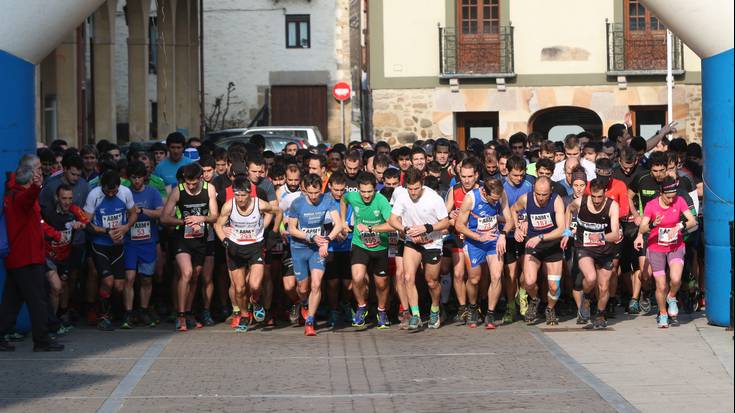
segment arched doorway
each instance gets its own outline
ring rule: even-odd
[[[582,131],[587,131],[598,137],[602,135],[602,129],[603,127],[601,118],[593,111],[585,108],[569,106],[560,106],[539,110],[530,117],[528,126],[529,132],[537,132],[553,141],[561,141],[568,133],[578,133]]]

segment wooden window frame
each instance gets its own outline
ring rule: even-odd
[[[457,21],[458,25],[457,29],[457,33],[463,36],[498,36],[500,32],[500,0],[489,0],[491,5],[487,6],[483,2],[487,0],[457,0],[456,4],[457,10]],[[477,19],[464,19],[463,9],[466,7],[475,8],[477,15]],[[465,32],[463,24],[465,21],[470,22],[476,22],[477,26],[477,32]],[[486,19],[483,16],[483,7],[490,7],[490,17]],[[490,31],[486,33],[482,29],[482,27],[486,22],[490,24]],[[473,1],[477,2],[474,6],[470,5],[466,6],[464,4],[465,1]],[[492,18],[492,12],[493,8],[496,9],[496,17]],[[492,30],[494,26],[495,31]]]
[[[666,28],[657,17],[653,16],[648,8],[647,8],[638,0],[625,0],[624,13],[625,22],[624,24],[626,33],[656,33],[665,32]],[[630,12],[630,8],[633,3],[644,7],[644,12],[643,17],[644,27],[641,31],[636,23],[636,30],[631,29],[631,17],[633,17]],[[652,28],[652,19],[656,21],[657,25],[656,29]],[[640,18],[641,14],[635,14],[635,18]]]
[[[306,49],[311,48],[311,33],[310,14],[294,14],[285,16],[285,44],[287,49]],[[294,23],[296,31],[296,36],[297,44],[291,45],[289,43],[289,25]],[[307,45],[300,44],[301,37],[301,23],[306,23],[307,29],[306,37]]]

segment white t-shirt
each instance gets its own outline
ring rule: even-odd
[[[94,214],[97,207],[105,197],[105,195],[99,186],[92,189],[88,195],[84,207],[84,211],[90,214]],[[116,197],[122,201],[127,209],[132,209],[135,205],[133,195],[130,189],[120,184]]]
[[[297,191],[290,193],[284,193],[279,203],[279,207],[283,212],[285,217],[287,216],[287,212],[294,200],[302,195],[301,191]]]
[[[395,189],[390,202],[393,206],[392,213],[402,218],[402,222],[404,226],[409,226],[429,224],[434,225],[444,218],[449,218],[445,204],[440,195],[432,189],[424,186],[422,196],[415,202],[413,201],[405,188],[399,187]],[[431,242],[421,245],[427,249],[442,249],[442,231],[434,231],[429,236]]]
[[[588,182],[596,178],[596,170],[595,163],[581,157],[580,158],[580,164],[585,170],[587,176]],[[565,166],[566,160],[563,160],[555,164],[555,168],[552,177],[552,181],[558,182],[566,178],[565,173]]]

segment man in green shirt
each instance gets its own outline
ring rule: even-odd
[[[394,230],[387,222],[392,209],[388,200],[382,195],[376,192],[376,178],[372,173],[362,172],[357,176],[358,192],[347,192],[342,198],[340,204],[341,220],[346,223],[347,207],[352,205],[354,225],[353,229],[351,262],[353,290],[358,306],[353,319],[353,326],[361,329],[366,328],[368,287],[367,278],[368,267],[374,275],[378,305],[377,324],[379,329],[389,329],[389,322],[386,310],[390,285],[390,281],[388,277],[388,254],[389,232]],[[345,223],[345,228],[349,228]]]

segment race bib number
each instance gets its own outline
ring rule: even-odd
[[[550,213],[545,213],[543,214],[530,214],[530,220],[532,225],[534,229],[539,230],[543,230],[548,229],[553,227],[553,224]]]
[[[597,247],[605,245],[605,237],[604,232],[583,231],[583,247]]]
[[[679,231],[676,227],[673,228],[658,228],[658,245],[663,246],[668,246],[672,245],[676,243],[678,239],[678,235]]]
[[[204,235],[204,227],[200,224],[192,226],[186,225],[184,227],[184,239],[191,239],[202,238]]]
[[[136,241],[140,241],[147,240],[151,239],[151,221],[137,221],[131,229],[131,240]]]
[[[68,245],[71,243],[72,234],[72,230],[71,228],[67,228],[67,229],[60,231],[61,236],[59,241],[54,241],[53,240],[52,245],[56,247],[60,247]]]
[[[114,229],[122,225],[123,216],[121,212],[116,214],[106,215],[102,215],[102,223],[104,228]]]
[[[364,245],[368,248],[372,248],[376,247],[380,245],[380,238],[378,234],[374,232],[363,232],[359,234]]]
[[[570,230],[573,232],[571,233],[576,233],[577,224],[576,217],[575,220],[574,218],[570,224]]]
[[[399,239],[398,232],[393,231],[395,232],[390,232],[388,238],[389,245],[388,246],[388,253],[389,257],[393,257],[397,256]]]
[[[235,242],[240,243],[252,243],[256,241],[256,230],[248,228],[234,228],[232,233],[235,238]]]
[[[307,235],[306,239],[310,239],[315,236],[320,236],[322,233],[322,228],[320,227],[308,227],[306,228],[301,228],[302,231]]]
[[[480,233],[493,231],[497,231],[497,216],[493,215],[493,216],[482,217],[478,217],[477,231]]]

